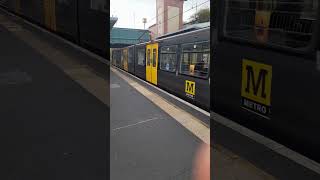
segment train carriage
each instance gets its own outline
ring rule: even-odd
[[[205,28],[203,29],[176,35],[160,38],[154,41],[140,44],[124,48],[122,48],[122,64],[125,66],[119,67],[122,69],[165,90],[182,98],[204,109],[209,110],[210,103],[209,92],[210,91],[209,84],[210,49],[210,43],[209,39],[210,35],[210,28]]]
[[[320,87],[318,82],[320,78],[319,54],[319,2],[315,0],[300,0],[286,1],[278,0],[270,1],[262,0],[258,1],[244,0],[225,0],[216,2],[218,40],[215,51],[213,66],[215,70],[211,75],[212,82],[211,87],[211,99],[213,103],[211,111],[224,115],[230,119],[274,140],[319,162],[320,141],[318,140],[320,124],[318,120],[318,106],[320,99]]]
[[[210,27],[205,29],[174,36],[159,40],[159,64],[157,82],[158,86],[204,109],[209,110],[210,101],[209,76],[210,52],[210,43],[209,39],[210,35]]]
[[[109,26],[108,27],[109,20],[107,14],[107,2],[104,0],[66,0],[62,1],[56,0],[30,0],[26,1],[22,0],[8,0],[6,1],[0,1],[0,6],[4,7],[14,13],[21,16],[26,19],[49,30],[98,54],[106,57],[109,52],[107,48],[107,41],[109,34],[107,34]]]

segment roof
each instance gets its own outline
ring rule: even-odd
[[[120,28],[115,27],[111,30],[110,39],[110,44],[120,44],[129,45],[136,44],[150,40],[150,32],[147,30],[140,29],[136,29]]]
[[[111,30],[117,21],[119,19],[116,17],[110,17],[110,28]]]
[[[154,24],[149,27],[150,28],[151,28],[157,25],[158,24]]]

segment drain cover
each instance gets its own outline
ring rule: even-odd
[[[15,71],[6,72],[4,73],[0,73],[0,85],[18,85],[23,84],[30,83],[32,82],[32,78],[25,72],[19,70],[15,70]]]

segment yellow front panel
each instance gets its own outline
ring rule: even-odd
[[[153,44],[152,47],[152,65],[151,70],[152,68],[151,72],[152,70],[151,74],[152,73],[151,75],[152,83],[156,85],[157,85],[157,76],[158,60],[158,44]]]
[[[151,73],[152,57],[152,44],[151,46],[150,44],[146,46],[146,79],[149,83],[150,82],[152,81],[151,76],[152,76]]]

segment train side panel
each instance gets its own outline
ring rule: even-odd
[[[189,44],[193,46],[201,42],[206,42],[209,46],[208,38],[210,35],[210,29],[201,31],[185,35],[182,35],[172,39],[161,41],[160,40],[159,55],[158,84],[159,87],[165,89],[169,92],[178,96],[183,99],[204,109],[209,110],[210,104],[210,87],[208,77],[207,75],[205,78],[200,78],[195,76],[185,75],[180,73],[180,64],[183,57],[182,50],[182,44]],[[161,50],[164,47],[171,47],[176,45],[177,49],[177,57],[176,72],[171,72],[167,71],[161,68],[162,59]],[[209,61],[210,64],[210,58]]]
[[[319,120],[312,118],[318,116],[318,108],[320,86],[314,83],[320,79],[320,73],[317,69],[317,65],[312,61],[294,56],[289,57],[278,53],[273,53],[269,51],[246,47],[246,48],[228,43],[220,43],[217,49],[216,63],[214,64],[215,72],[213,78],[213,91],[214,111],[228,117],[233,120],[281,143],[293,149],[306,153],[314,158],[320,160],[318,153],[320,149],[320,143],[315,137],[319,136],[318,130],[320,125]],[[244,58],[254,62],[268,65],[272,68],[272,72],[271,109],[271,113],[266,117],[254,113],[243,108],[241,92],[242,72],[241,68]],[[232,53],[228,53],[229,48],[233,49]]]
[[[177,76],[176,75],[175,73],[170,73],[159,70],[158,73],[158,86],[173,94],[174,94],[181,98],[206,110],[209,110],[210,102],[210,89],[209,85],[208,80],[200,80],[197,78],[189,76],[185,76],[181,75]],[[194,97],[190,97],[190,94],[186,92],[186,86],[188,86],[187,81],[193,83],[194,83],[195,87],[194,88]]]
[[[42,0],[30,0],[26,1],[22,0],[20,2],[21,14],[23,17],[30,21],[39,25],[44,25],[44,1]]]
[[[317,35],[319,31],[313,32],[310,28],[311,22],[315,26],[319,26],[318,19],[314,17],[297,21],[304,25],[307,33],[298,28],[292,28],[289,23],[282,24],[277,31],[248,31],[244,33],[243,29],[239,24],[239,20],[250,17],[259,18],[264,17],[260,14],[253,14],[249,16],[246,9],[243,13],[239,13],[243,6],[236,7],[234,3],[229,9],[230,14],[217,14],[221,17],[219,32],[219,41],[216,47],[214,66],[211,85],[213,98],[213,111],[222,115],[240,124],[280,143],[314,160],[320,162],[319,149],[320,151],[319,130],[320,124],[317,117],[319,116],[320,87],[319,82],[320,78],[319,55],[319,45],[316,46],[312,41],[313,35]],[[284,18],[288,17],[297,20],[296,16],[297,12],[304,14],[302,8],[294,14],[290,12],[290,6],[295,5],[288,2],[283,2],[281,8],[286,8],[282,11],[268,12],[274,18],[270,20],[270,27],[275,26],[278,22],[274,22],[276,16]],[[305,4],[302,0],[299,6],[304,5],[311,8],[312,3]],[[237,13],[233,14],[231,9],[235,9]],[[260,23],[260,21],[249,21],[253,23]],[[228,15],[230,18],[222,18]],[[257,24],[251,24],[253,28]],[[255,37],[251,40],[247,37]],[[217,9],[226,9],[221,7]],[[319,14],[318,11],[313,14]],[[272,37],[278,37],[273,40]],[[222,27],[230,27],[225,29]],[[290,32],[286,30],[290,28]],[[252,2],[247,1],[248,4]]]
[[[78,25],[77,20],[78,22],[77,15],[77,0],[68,0],[66,1],[56,1],[55,7],[56,21],[56,32],[60,35],[69,40],[77,43],[79,42],[78,35]]]
[[[11,11],[15,11],[16,3],[17,2],[12,0],[10,1],[0,1],[0,5],[3,7],[4,7],[9,10]]]
[[[99,54],[107,56],[107,41],[109,34],[107,34],[109,26],[109,18],[107,14],[106,0],[98,0],[94,1],[86,0],[78,0],[79,16],[79,28],[80,42],[81,46],[85,47]]]

